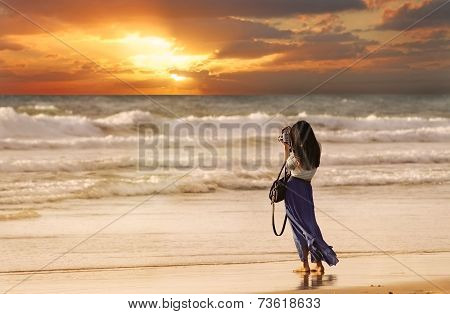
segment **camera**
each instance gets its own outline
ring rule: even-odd
[[[278,140],[287,145],[291,146],[291,141],[290,132],[291,128],[292,127],[288,126],[284,128],[283,128],[281,132],[282,133],[278,138]]]

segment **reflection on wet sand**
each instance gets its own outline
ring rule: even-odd
[[[337,280],[337,276],[333,274],[328,275],[314,274],[313,274],[306,273],[299,276],[301,280],[300,279],[300,284],[298,285],[298,289],[300,290],[315,289],[325,286],[330,286],[334,285]]]

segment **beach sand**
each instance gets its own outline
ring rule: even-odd
[[[215,193],[193,194],[155,195],[121,219],[116,219],[149,197],[123,197],[87,200],[71,200],[53,204],[30,218],[1,221],[0,242],[2,261],[0,265],[0,289],[12,293],[390,293],[445,293],[449,292],[450,272],[449,214],[448,210],[450,185],[402,185],[330,188],[323,187],[315,189],[315,197],[317,217],[325,238],[337,251],[341,262],[335,267],[326,267],[326,274],[322,276],[312,275],[306,276],[292,272],[299,262],[289,227],[283,237],[275,237],[271,231],[270,205],[265,191],[220,191]],[[282,223],[283,207],[278,205],[278,224]],[[64,254],[81,241],[85,241],[69,253]],[[94,236],[90,236],[110,223],[110,225]],[[57,258],[54,262],[42,269],[50,261]],[[13,289],[8,289],[28,278]]]
[[[390,293],[449,293],[450,277],[447,272],[450,261],[450,253],[436,254],[414,254],[397,255],[393,258],[386,256],[370,256],[341,259],[341,264],[321,276],[312,274],[298,274],[290,271],[296,266],[296,262],[274,262],[227,265],[208,265],[161,267],[142,267],[91,269],[78,270],[74,269],[41,271],[12,291],[14,293],[213,293]],[[1,274],[1,289],[5,289],[30,275],[28,272],[10,274]],[[406,264],[413,272],[400,265],[397,261]]]

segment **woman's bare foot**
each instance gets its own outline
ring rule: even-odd
[[[304,264],[298,268],[293,270],[293,272],[300,273],[308,273],[310,272],[310,268],[308,264]]]
[[[315,273],[317,274],[321,274],[320,275],[324,274],[325,270],[323,264],[319,262],[320,263],[316,263],[316,266],[310,271]]]

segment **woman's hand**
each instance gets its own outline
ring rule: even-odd
[[[279,137],[278,140],[279,142],[283,144],[283,145],[289,149],[289,145],[284,142],[283,141],[281,137]]]
[[[283,142],[281,135],[279,138],[278,136],[278,141],[284,145],[284,155],[286,161],[289,156],[290,152],[290,147],[287,143]]]

